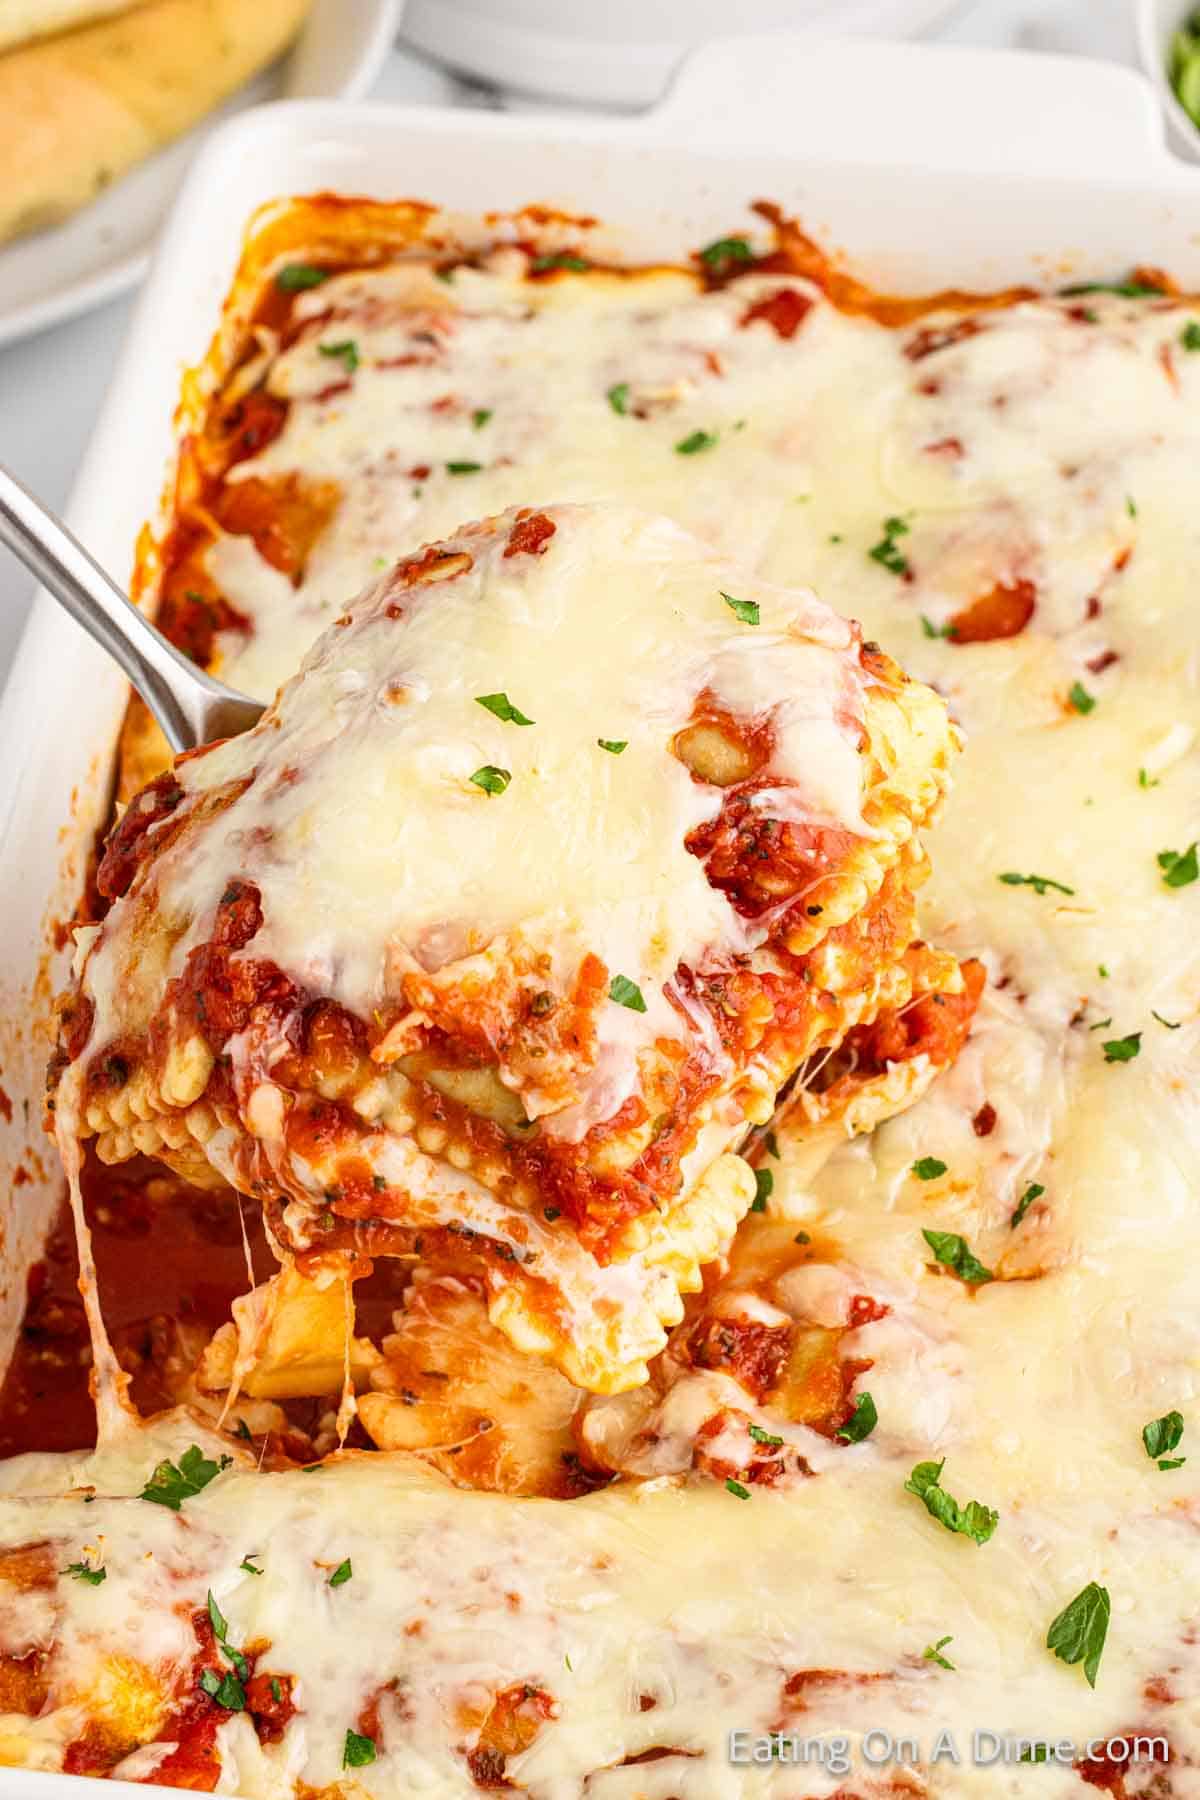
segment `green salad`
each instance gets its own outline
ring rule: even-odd
[[[1184,109],[1195,124],[1200,128],[1200,7],[1196,7],[1189,13],[1171,39],[1168,58],[1168,73],[1172,88]]]

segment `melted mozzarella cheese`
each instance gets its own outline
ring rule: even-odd
[[[736,322],[762,277],[701,300],[682,277],[598,288],[566,280],[520,288],[503,269],[458,275],[449,364],[386,393],[382,381],[297,410],[259,466],[316,470],[346,482],[347,501],[299,591],[311,620],[271,610],[272,576],[242,542],[225,541],[214,559],[241,557],[231,595],[262,627],[226,670],[267,692],[296,659],[296,635],[353,587],[373,556],[507,500],[637,493],[786,582],[810,571],[821,594],[947,694],[970,734],[923,898],[929,936],[987,960],[992,985],[963,1058],[910,1112],[824,1162],[783,1133],[770,1210],[834,1247],[839,1265],[891,1312],[854,1334],[880,1423],[858,1446],[812,1439],[814,1477],[743,1500],[704,1477],[624,1484],[569,1504],[451,1492],[399,1459],[346,1459],[317,1475],[221,1477],[175,1521],[135,1502],[45,1499],[80,1478],[132,1492],[165,1447],[136,1435],[91,1467],[35,1458],[9,1466],[0,1540],[52,1535],[68,1547],[104,1529],[117,1549],[105,1589],[65,1583],[60,1621],[84,1667],[98,1619],[106,1642],[132,1641],[179,1591],[197,1605],[211,1580],[237,1643],[264,1634],[299,1678],[303,1716],[277,1751],[260,1749],[243,1719],[224,1728],[225,1786],[258,1797],[339,1779],[343,1733],[378,1682],[397,1676],[406,1703],[379,1762],[355,1776],[368,1795],[470,1795],[463,1707],[517,1680],[544,1686],[559,1709],[505,1773],[538,1800],[777,1800],[870,1792],[898,1770],[868,1763],[868,1731],[915,1738],[935,1800],[1079,1800],[1071,1768],[971,1760],[974,1731],[1076,1742],[1132,1731],[1170,1737],[1170,1770],[1138,1764],[1126,1792],[1191,1797],[1200,1765],[1200,1405],[1199,1210],[1200,884],[1167,888],[1156,856],[1200,831],[1196,464],[1200,423],[1200,358],[1179,348],[1185,306],[1090,296],[1085,319],[1040,301],[985,315],[980,333],[914,362],[899,335],[817,303],[793,342]],[[1033,621],[1016,639],[968,646],[926,636],[983,591],[1026,578],[1037,588]],[[1109,1589],[1113,1613],[1095,1687],[1046,1649],[1049,1622],[1090,1581]],[[998,1509],[996,1534],[982,1547],[941,1527],[903,1485],[917,1461],[944,1458],[947,1490]],[[820,1761],[731,1766],[727,1733],[785,1730],[813,1743],[849,1736],[849,1776]],[[485,445],[479,476],[396,483],[384,474],[384,444],[425,463],[433,433],[446,461]],[[922,1229],[959,1232],[998,1279],[973,1291],[934,1265]],[[1144,1424],[1176,1408],[1185,1416],[1184,1467],[1161,1473],[1140,1442]],[[884,518],[904,515],[908,581],[869,559]],[[64,1726],[53,1716],[0,1729],[51,1767]],[[824,1318],[837,1292],[809,1279],[788,1289],[796,1313]],[[615,415],[604,392],[623,379],[646,400],[646,418]],[[356,1579],[331,1596],[313,1569],[350,1553]],[[299,391],[314,352],[299,343],[272,378]],[[785,1683],[805,1671],[847,1671],[876,1681],[807,1681],[789,1704]],[[720,433],[713,449],[680,458],[672,446],[694,428]],[[427,403],[452,390],[468,410],[452,426]],[[1108,1062],[1102,1046],[1137,1032],[1139,1055]],[[1049,877],[1072,893],[1000,882],[1004,872]],[[380,330],[361,313],[353,328],[368,363]],[[266,1551],[261,1581],[236,1573],[249,1549]],[[346,306],[388,279],[347,277]],[[960,1760],[927,1761],[944,1728]],[[1097,702],[1083,714],[1067,698],[1077,680]],[[924,1157],[947,1164],[932,1181],[913,1173]],[[948,1671],[923,1654],[947,1635]],[[1031,1181],[1046,1192],[1012,1223]],[[475,436],[469,408],[494,410]]]

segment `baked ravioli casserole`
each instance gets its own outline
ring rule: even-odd
[[[537,212],[479,222],[331,195],[279,204],[257,221],[208,362],[188,376],[165,526],[140,544],[137,592],[176,644],[267,706],[254,731],[174,761],[136,701],[121,734],[114,813],[75,926],[75,979],[60,1005],[48,1097],[75,1210],[52,1231],[0,1406],[0,1469],[0,1764],[263,1800],[454,1800],[489,1792],[564,1800],[1190,1800],[1200,1797],[1200,1305],[1198,558],[1200,305],[1149,268],[1059,291],[888,297],[863,287],[770,208],[680,266],[606,267],[587,224]]]

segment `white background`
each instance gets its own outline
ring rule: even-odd
[[[130,317],[133,296],[122,297],[79,319],[54,327],[0,351],[0,459],[58,511],[65,505]],[[973,46],[1013,47],[1090,55],[1134,62],[1135,52],[1129,0],[965,0],[935,35],[940,41]],[[391,55],[373,95],[392,102],[447,101],[480,105],[480,96],[399,50]],[[6,673],[27,611],[32,585],[21,569],[0,549],[0,681]]]

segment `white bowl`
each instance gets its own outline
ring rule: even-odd
[[[728,0],[605,0],[599,7],[594,0],[408,0],[402,36],[419,50],[458,71],[488,83],[552,99],[607,106],[646,107],[660,99],[688,52],[706,41],[743,34],[818,31],[844,36],[869,33],[898,38],[925,30],[957,5],[960,0],[747,0],[732,9]]]
[[[1196,0],[1135,0],[1138,47],[1143,67],[1153,83],[1166,115],[1169,141],[1173,149],[1190,160],[1200,161],[1200,131],[1177,99],[1168,76],[1169,46],[1174,33],[1195,8]]]

